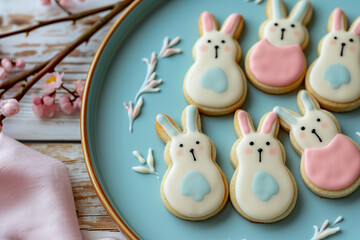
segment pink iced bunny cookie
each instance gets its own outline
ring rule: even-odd
[[[301,0],[296,4],[288,17],[286,15],[286,8],[283,0],[269,0],[266,9],[266,14],[268,18],[261,26],[259,32],[260,41],[253,46],[249,51],[246,57],[245,68],[247,76],[254,86],[265,92],[275,94],[281,94],[292,91],[301,84],[306,72],[306,60],[303,51],[307,46],[309,41],[308,31],[305,26],[311,21],[312,11],[312,4],[307,0]]]
[[[231,14],[225,21],[220,30],[218,30],[218,25],[214,16],[208,12],[203,12],[200,17],[199,22],[199,31],[201,36],[196,42],[193,49],[193,54],[195,62],[188,71],[185,77],[183,88],[185,97],[188,103],[196,106],[200,112],[210,115],[223,115],[234,111],[242,105],[246,97],[247,87],[245,77],[238,63],[241,58],[241,49],[237,41],[241,34],[244,23],[242,15],[238,14]]]
[[[280,117],[282,126],[286,131],[290,131],[290,139],[294,148],[301,156],[301,163],[300,167],[301,175],[308,188],[321,197],[336,198],[347,196],[358,188],[360,184],[360,148],[354,141],[341,133],[339,125],[336,118],[329,112],[321,109],[316,99],[304,90],[298,93],[298,105],[302,116],[290,110],[280,107],[275,107],[274,110]]]
[[[329,19],[327,28],[328,34],[319,42],[319,58],[311,65],[307,74],[305,85],[307,90],[317,99],[324,108],[334,111],[341,112],[352,110],[360,106],[360,21],[360,17],[356,19],[347,32],[347,23],[346,16],[341,9],[336,8],[332,13]]]
[[[233,206],[242,216],[250,221],[265,223],[274,222],[283,219],[291,212],[295,205],[297,197],[297,188],[296,183],[292,175],[285,165],[285,152],[283,147],[276,137],[279,129],[279,122],[276,113],[272,112],[264,116],[261,120],[257,131],[255,131],[249,114],[239,109],[235,114],[234,119],[234,126],[236,134],[239,138],[234,144],[231,151],[231,162],[235,170],[230,185],[230,196]]]

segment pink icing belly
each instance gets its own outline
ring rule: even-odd
[[[303,53],[301,47],[298,45],[293,45],[281,47],[273,46],[266,38],[257,43],[252,51],[249,61],[250,70],[257,80],[262,83],[269,86],[278,87],[287,86],[292,84],[297,81],[301,77],[305,70],[306,65]]]
[[[336,136],[326,147],[313,149],[305,149],[304,169],[307,177],[313,184],[319,188],[332,191],[339,190],[346,188],[353,184],[359,176],[360,172],[360,153],[355,144],[342,134],[337,134]]]

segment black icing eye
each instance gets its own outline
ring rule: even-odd
[[[322,120],[319,118],[317,118],[317,122],[320,122]]]
[[[294,28],[295,28],[295,24],[291,24],[291,27]]]
[[[337,40],[338,39],[335,35],[334,38],[334,40]]]
[[[225,42],[225,40],[223,40],[220,42],[224,44]]]
[[[179,147],[183,147],[183,144],[180,144]]]
[[[353,38],[350,38],[349,40],[350,42],[354,42]]]
[[[209,43],[211,43],[211,40],[206,41]]]
[[[301,130],[304,131],[305,129],[304,125],[303,127],[302,125]]]
[[[270,142],[268,141],[267,140],[266,145],[270,145]]]
[[[196,141],[196,144],[200,144],[200,142],[198,141]]]
[[[252,141],[249,143],[252,147],[254,144],[254,142]]]
[[[274,26],[278,26],[278,23],[274,23]]]

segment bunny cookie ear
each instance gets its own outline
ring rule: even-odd
[[[252,122],[250,115],[246,112],[242,110],[237,110],[234,117],[234,121],[235,131],[238,137],[244,136],[253,132],[254,132],[254,130]]]
[[[270,7],[266,7],[267,12],[266,13],[267,17],[270,19],[280,19],[285,18],[287,14],[286,11],[286,7],[283,1],[284,0],[268,0],[268,6]],[[269,8],[270,10],[269,12],[268,10]]]
[[[164,114],[158,114],[156,117],[156,130],[158,134],[162,141],[166,143],[170,141],[171,141],[171,139],[179,135],[180,133],[178,127],[173,120],[166,115]]]
[[[190,105],[184,109],[182,120],[183,119],[185,118],[185,124],[183,124],[184,131],[189,132],[196,132],[200,131],[201,128],[200,123],[200,119],[199,115],[198,110],[194,105]]]
[[[218,26],[217,22],[215,18],[211,13],[207,12],[203,12],[200,16],[199,21],[199,31],[201,36],[206,33],[209,32],[216,31],[218,30]]]
[[[278,118],[276,113],[275,112],[271,112],[267,114],[266,114],[260,122],[261,123],[260,125],[261,133],[265,134],[269,134],[274,136],[275,137],[277,136],[279,128],[278,122]]]
[[[308,24],[310,21],[312,13],[312,7],[311,3],[307,0],[301,0],[295,5],[291,12],[289,16],[290,19],[297,22],[301,22],[305,24]]]
[[[349,31],[350,31],[356,35],[356,36],[360,36],[360,17],[359,17],[353,22],[352,26],[351,26]]]
[[[304,115],[308,112],[311,111],[315,110],[320,109],[320,107],[318,103],[315,99],[315,98],[310,95],[307,91],[303,90],[301,90],[298,94],[298,103],[300,112]]]
[[[328,30],[329,32],[334,31],[343,31],[347,29],[347,21],[346,16],[343,11],[339,8],[335,8],[337,9],[334,9],[329,19],[328,24]]]
[[[235,14],[232,14],[226,19],[221,28],[221,32],[225,33],[226,34],[231,35],[234,39],[238,39],[240,36],[242,32],[244,23],[243,16],[239,14],[233,13]]]
[[[278,115],[279,119],[280,118],[282,126],[288,131],[291,129],[291,126],[295,126],[298,122],[298,120],[299,116],[295,113],[288,109],[277,106],[272,110]]]

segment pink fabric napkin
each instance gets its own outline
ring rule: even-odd
[[[0,132],[0,240],[78,240],[82,239],[80,232],[75,209],[70,181],[67,170],[63,163],[33,150],[5,135]]]

